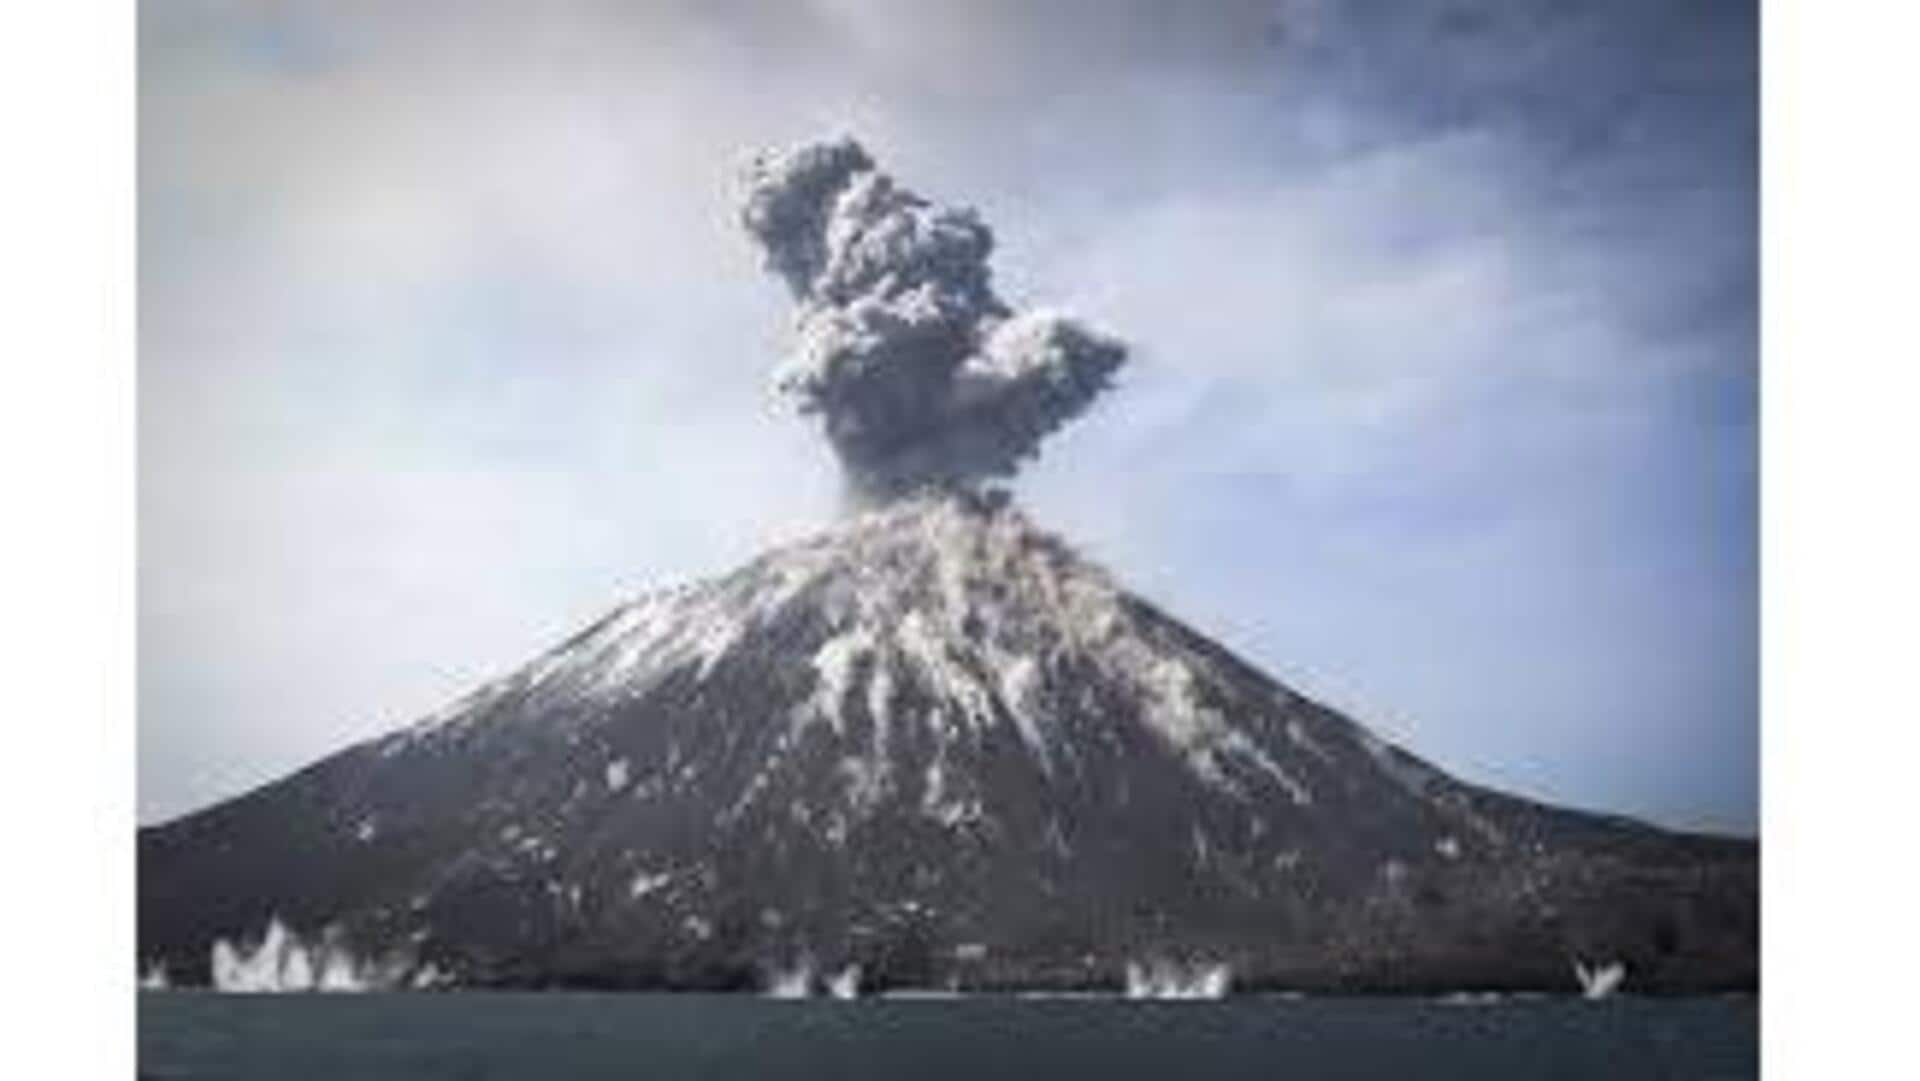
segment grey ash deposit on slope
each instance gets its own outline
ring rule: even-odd
[[[1117,988],[1130,965],[1226,966],[1235,987],[1328,990],[1571,989],[1571,960],[1624,960],[1639,991],[1753,987],[1757,979],[1757,850],[1750,842],[1673,834],[1628,821],[1550,808],[1462,783],[1272,680],[1123,587],[979,484],[1000,476],[1089,400],[1124,352],[1064,317],[1045,316],[996,347],[1014,316],[984,288],[984,246],[965,223],[893,188],[856,146],[842,142],[764,161],[745,218],[801,300],[802,358],[780,376],[824,422],[865,510],[730,574],[634,600],[532,663],[405,730],[340,752],[282,781],[139,835],[141,966],[177,986],[500,986],[755,989],[803,968],[853,972],[870,988]],[[979,284],[943,300],[949,277]],[[998,399],[1017,419],[988,424]]]

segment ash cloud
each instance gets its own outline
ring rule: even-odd
[[[1126,346],[1062,313],[1046,310],[1014,311],[992,291],[988,264],[994,235],[972,209],[938,206],[895,183],[854,139],[843,139],[760,155],[748,168],[742,223],[763,251],[765,266],[787,283],[797,303],[795,349],[775,373],[775,387],[804,414],[818,417],[858,501],[875,502],[929,486],[968,487],[1013,475],[1045,437],[1085,410],[1128,356]]]

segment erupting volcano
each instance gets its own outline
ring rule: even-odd
[[[1561,810],[1465,784],[1274,680],[1143,599],[1037,526],[993,486],[1105,389],[1127,356],[1122,343],[1063,314],[1014,311],[990,287],[991,232],[971,211],[939,207],[897,185],[851,140],[761,158],[749,169],[743,223],[798,301],[796,348],[775,384],[822,427],[849,482],[846,518],[727,575],[635,599],[524,667],[402,731],[350,748],[257,791],[140,834],[140,970],[174,984],[264,988],[395,986],[805,989],[813,972],[830,989],[1203,988],[1332,990],[1575,989],[1574,964],[1620,963],[1633,990],[1748,988],[1757,982],[1757,847],[1750,842],[1666,832],[1624,819]]]

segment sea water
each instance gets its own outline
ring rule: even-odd
[[[1596,1002],[1573,998],[1284,998],[1253,996],[1190,1002],[985,996],[946,999],[778,1000],[745,996],[540,993],[229,995],[200,992],[142,992],[139,1005],[139,1077],[157,1079],[411,1079],[666,1079],[907,1078],[911,1081],[1011,1081],[1016,1078],[1174,1079],[1231,1078],[1382,1078],[1732,1079],[1757,1077],[1757,1000],[1751,996],[1666,999],[1620,996]]]

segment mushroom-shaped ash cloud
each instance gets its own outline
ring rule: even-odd
[[[855,140],[842,139],[759,156],[749,167],[742,223],[762,248],[767,267],[786,281],[797,301],[795,350],[776,372],[776,387],[805,413],[819,417],[857,499],[871,503],[930,486],[968,487],[1011,475],[1048,434],[1083,411],[1127,357],[1126,346],[1058,312],[1013,311],[993,293],[987,263],[994,235],[971,209],[937,206],[896,184]]]

